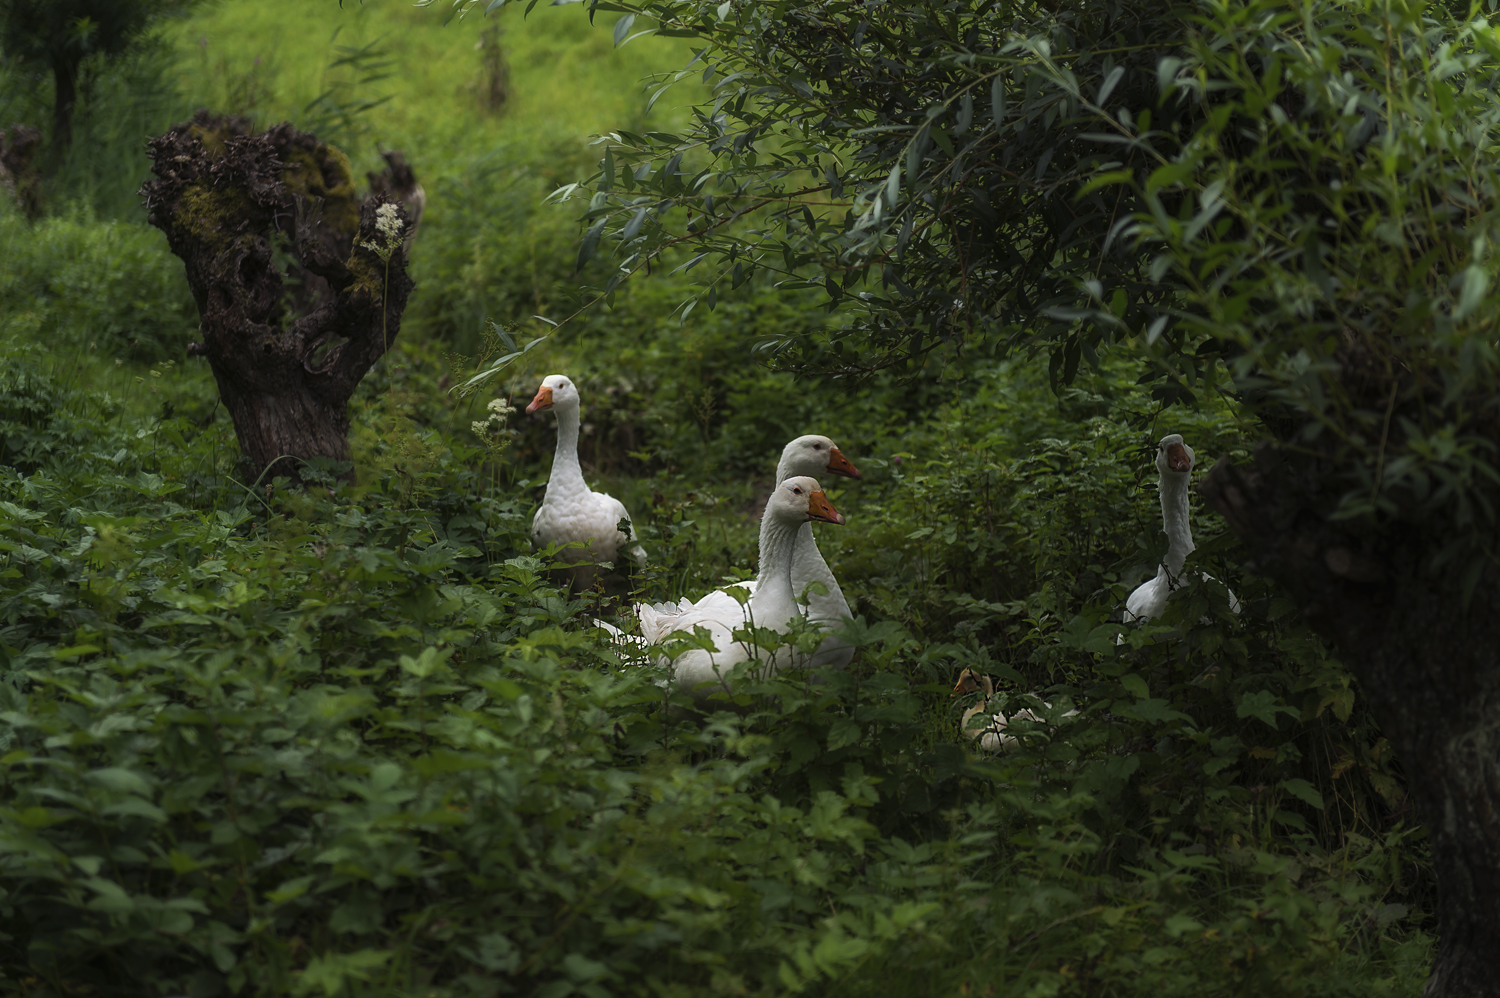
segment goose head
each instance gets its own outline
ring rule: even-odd
[[[1169,434],[1160,441],[1156,458],[1156,466],[1163,475],[1170,473],[1181,474],[1190,473],[1194,465],[1194,451],[1183,440],[1181,434]]]
[[[842,453],[833,441],[825,436],[811,434],[799,437],[789,442],[783,450],[778,467],[778,476],[784,478],[798,476],[816,478],[826,473],[856,479],[861,478],[861,473]]]
[[[815,479],[805,476],[798,476],[787,479],[776,487],[767,503],[765,515],[780,520],[799,523],[814,520],[842,525],[846,519],[832,505]]]
[[[978,673],[971,669],[965,667],[961,672],[953,688],[953,696],[967,695],[982,690],[986,699],[993,695],[993,682],[989,676]]]
[[[578,389],[566,375],[550,375],[544,378],[534,398],[525,410],[528,414],[540,411],[570,407],[576,409],[579,405]]]

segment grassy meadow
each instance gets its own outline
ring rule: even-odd
[[[1056,392],[1036,359],[976,353],[850,387],[772,369],[754,347],[770,335],[840,322],[796,295],[752,282],[681,321],[684,277],[640,274],[606,306],[583,311],[476,395],[450,390],[498,351],[490,322],[529,338],[580,309],[577,208],[542,199],[594,169],[593,136],[614,129],[671,129],[708,90],[684,82],[647,113],[642,81],[692,58],[682,41],[642,37],[616,50],[609,20],[573,5],[458,19],[390,0],[204,4],[122,64],[92,67],[70,154],[49,180],[41,219],[0,202],[0,903],[0,995],[467,995],[1210,996],[1417,995],[1433,945],[1431,875],[1400,772],[1350,678],[1271,584],[1245,572],[1223,525],[1194,502],[1195,564],[1214,578],[1188,580],[1159,621],[1120,633],[1119,608],[1165,550],[1152,456],[1163,433],[1183,433],[1204,470],[1251,439],[1222,385],[1167,410],[1138,387],[1139,364],[1122,352]],[[299,488],[242,480],[234,434],[205,361],[184,354],[199,322],[181,267],[133,194],[150,170],[142,142],[200,107],[309,128],[348,151],[359,174],[402,149],[429,196],[411,267],[417,284],[396,346],[365,379],[351,409],[356,483]],[[630,582],[638,599],[690,598],[755,573],[757,517],[783,443],[807,431],[833,436],[864,477],[824,483],[848,525],[818,525],[818,541],[857,616],[849,671],[747,679],[708,720],[668,708],[657,668],[626,662],[589,619],[622,612],[600,594],[561,591],[527,538],[554,442],[552,417],[514,414],[498,436],[473,431],[493,396],[523,407],[546,373],[571,374],[583,393],[582,457],[592,485],[625,501],[651,560]],[[1011,752],[983,755],[960,730],[954,678],[975,668],[1043,717]],[[51,90],[0,66],[0,121],[47,121]]]

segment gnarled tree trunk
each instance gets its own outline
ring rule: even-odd
[[[190,345],[188,353],[207,356],[235,429],[250,479],[282,474],[297,481],[308,459],[349,460],[347,403],[362,377],[393,344],[411,288],[402,243],[409,224],[401,205],[381,195],[358,200],[347,158],[338,150],[286,124],[252,136],[244,120],[215,118],[202,113],[149,143],[156,178],[143,187],[151,223],[166,231],[172,251],[182,259],[202,319],[203,342]],[[272,255],[289,249],[296,262],[285,276]]]
[[[1281,581],[1301,603],[1311,622],[1355,672],[1378,720],[1410,775],[1410,793],[1428,834],[1438,882],[1439,951],[1424,994],[1432,998],[1500,995],[1500,606],[1495,593],[1482,586],[1467,600],[1457,573],[1433,567],[1432,553],[1441,541],[1413,523],[1392,520],[1360,533],[1327,518],[1338,497],[1330,494],[1328,470],[1315,459],[1262,444],[1251,468],[1220,461],[1199,487],[1206,501],[1223,515],[1248,548],[1256,571]]]
[[[0,193],[15,198],[28,218],[34,220],[40,217],[42,210],[41,181],[34,159],[41,142],[41,134],[35,127],[14,124],[8,131],[0,127]]]

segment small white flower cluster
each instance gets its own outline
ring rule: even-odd
[[[377,209],[376,226],[378,232],[389,242],[400,238],[403,228],[403,224],[399,218],[397,205],[393,203],[387,203],[382,205]]]
[[[401,243],[404,225],[398,214],[400,208],[392,202],[379,206],[376,211],[375,227],[380,238],[378,242],[362,241],[361,245],[375,253],[381,260],[388,263],[391,256]]]
[[[471,430],[492,445],[505,436],[507,417],[517,410],[503,399],[495,398],[486,405],[489,415],[485,420],[471,422]]]

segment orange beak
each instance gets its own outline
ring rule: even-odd
[[[809,498],[808,514],[810,519],[841,525],[845,523],[845,518],[831,504],[822,490],[810,493]]]
[[[524,411],[529,414],[537,411],[549,409],[553,406],[553,389],[545,385],[539,388],[534,398]]]
[[[829,452],[828,469],[829,473],[854,479],[858,479],[862,477],[860,472],[842,453],[837,447],[832,447]]]
[[[953,689],[953,695],[957,696],[974,692],[980,688],[978,683],[975,680],[973,674],[970,670],[964,669],[961,673]]]
[[[1183,445],[1179,444],[1172,444],[1167,447],[1166,453],[1168,468],[1175,472],[1185,472],[1191,469],[1192,461]]]

